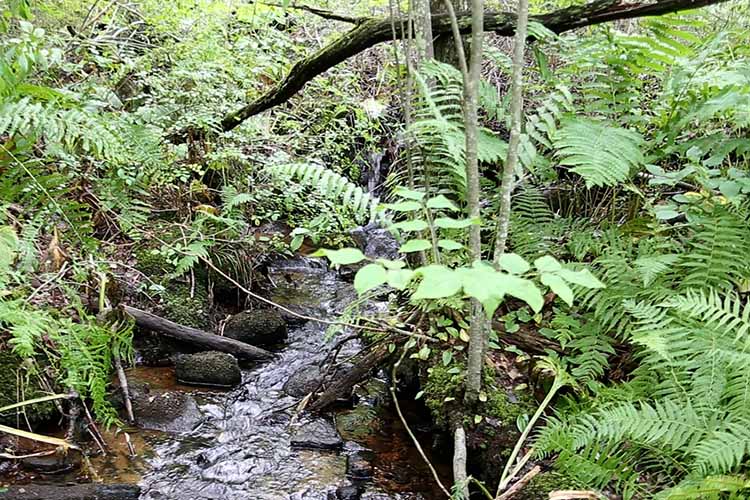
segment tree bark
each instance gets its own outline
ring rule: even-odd
[[[248,118],[286,101],[299,91],[310,80],[349,58],[375,45],[392,39],[390,19],[385,18],[359,18],[355,27],[325,47],[294,65],[286,77],[261,97],[224,117],[220,128],[225,131],[232,130]],[[539,22],[555,33],[560,33],[587,26],[623,19],[660,15],[722,3],[728,0],[660,0],[656,2],[627,2],[623,0],[596,0],[586,5],[569,7],[545,14],[531,17],[530,21]],[[507,12],[486,12],[484,16],[484,29],[502,36],[512,36],[515,32],[516,14]],[[432,15],[432,36],[450,36],[452,23],[446,14]],[[467,14],[458,14],[459,31],[464,35],[471,32],[471,16]],[[397,23],[396,36],[401,40],[406,34],[405,23]]]
[[[138,327],[162,334],[186,343],[213,350],[229,353],[242,360],[253,360],[268,359],[273,357],[272,353],[260,348],[232,339],[203,331],[198,329],[176,323],[148,312],[125,305],[120,305],[123,312],[132,317]]]
[[[512,71],[511,96],[511,130],[506,160],[503,170],[500,197],[500,207],[498,216],[494,255],[494,265],[499,268],[499,260],[505,251],[510,225],[511,197],[519,155],[518,151],[520,142],[523,105],[523,78],[524,56],[528,19],[528,0],[519,0],[517,30],[515,38]]]
[[[420,67],[422,62],[430,60],[435,57],[434,50],[431,17],[431,6],[429,0],[412,0],[412,8],[414,15],[414,28],[415,38],[417,45],[417,67]]]

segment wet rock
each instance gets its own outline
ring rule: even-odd
[[[2,498],[21,500],[133,500],[139,500],[141,490],[138,485],[128,484],[88,484],[57,486],[43,485],[37,485],[12,486],[2,493]]]
[[[333,425],[324,419],[317,419],[302,424],[293,434],[291,440],[291,444],[293,448],[316,449],[338,449],[343,446],[343,442],[337,431]]]
[[[56,454],[43,456],[29,457],[25,458],[20,461],[24,469],[50,475],[58,474],[62,474],[79,468],[81,464],[81,458],[79,453],[75,452],[71,452],[64,455],[60,455]]]
[[[399,255],[398,253],[399,245],[395,238],[388,230],[381,228],[378,224],[373,222],[364,226],[357,227],[349,232],[354,241],[367,257],[373,258],[398,259]]]
[[[178,357],[175,368],[176,377],[181,383],[199,385],[227,387],[238,385],[241,381],[241,372],[236,358],[230,354],[214,351],[193,354],[189,354]]]
[[[360,500],[362,493],[362,488],[360,485],[348,484],[337,487],[335,499],[339,500]]]
[[[190,395],[182,392],[151,389],[150,385],[140,382],[130,383],[130,394],[134,413],[140,427],[148,429],[172,432],[187,432],[195,428],[201,421],[202,415],[194,398]]]
[[[290,396],[295,397],[302,397],[308,394],[318,388],[323,378],[323,374],[320,368],[316,365],[309,365],[298,370],[292,374],[283,387],[283,391]]]
[[[231,317],[226,324],[224,330],[224,336],[256,346],[265,346],[276,345],[284,342],[287,337],[287,333],[286,322],[279,312],[269,309],[258,309],[260,310],[245,311]]]
[[[368,480],[372,478],[373,474],[373,467],[372,463],[375,457],[373,452],[366,450],[352,452],[347,458],[347,469],[346,473],[349,478],[356,481]]]

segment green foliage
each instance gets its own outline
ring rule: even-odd
[[[320,165],[308,163],[309,164],[298,164],[276,165],[266,167],[265,171],[275,177],[296,179],[300,184],[311,186],[324,196],[328,197],[334,200],[340,200],[344,206],[349,207],[356,218],[361,221],[376,218],[378,201],[367,193],[360,187],[341,175]]]
[[[623,182],[643,164],[644,160],[641,148],[644,140],[635,132],[588,119],[577,118],[564,121],[554,136],[553,142],[560,165],[570,167],[572,171],[582,176],[588,186],[612,186]]]

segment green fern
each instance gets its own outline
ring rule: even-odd
[[[746,259],[737,257],[747,255],[750,250],[750,233],[747,222],[738,218],[722,207],[716,207],[712,214],[698,219],[693,225],[694,232],[687,242],[687,251],[678,264],[686,275],[681,285],[683,289],[698,288],[729,288],[750,276],[750,264]]]
[[[582,176],[588,186],[612,186],[626,181],[637,168],[643,165],[644,159],[641,150],[644,140],[638,133],[598,121],[582,118],[575,118],[564,121],[552,139],[560,165],[571,167],[572,171]]]
[[[378,210],[379,200],[367,193],[359,186],[355,184],[345,177],[321,165],[305,163],[276,165],[264,168],[270,176],[279,177],[294,178],[300,183],[317,189],[320,193],[332,199],[340,199],[344,206],[349,207],[360,220],[374,220],[382,216]]]

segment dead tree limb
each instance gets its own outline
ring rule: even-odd
[[[248,118],[287,101],[315,77],[351,57],[377,44],[392,40],[395,36],[391,29],[391,21],[386,18],[357,18],[356,26],[310,56],[296,63],[285,78],[256,100],[225,116],[220,125],[224,131],[232,130]],[[575,29],[617,20],[662,15],[721,3],[728,0],[666,0],[631,2],[624,0],[596,0],[585,5],[569,7],[538,16],[531,16],[529,21],[541,23],[550,30],[558,34]],[[486,12],[484,20],[484,30],[503,36],[512,36],[515,32],[516,14],[508,12]],[[451,23],[448,14],[432,15],[433,36],[451,35]],[[456,16],[461,34],[471,33],[471,14],[465,13]],[[408,30],[405,23],[396,22],[395,38],[403,39]]]
[[[121,309],[128,315],[132,317],[138,327],[162,334],[186,343],[213,350],[229,353],[242,360],[252,360],[267,359],[273,357],[272,353],[260,348],[236,340],[210,333],[194,328],[176,323],[148,312],[125,305],[120,305]]]
[[[388,349],[388,345],[385,344],[377,347],[367,354],[351,368],[342,375],[334,379],[329,386],[310,406],[310,411],[315,412],[319,412],[326,408],[340,398],[346,396],[353,386],[366,378],[373,369],[379,366],[389,357],[391,353]]]

